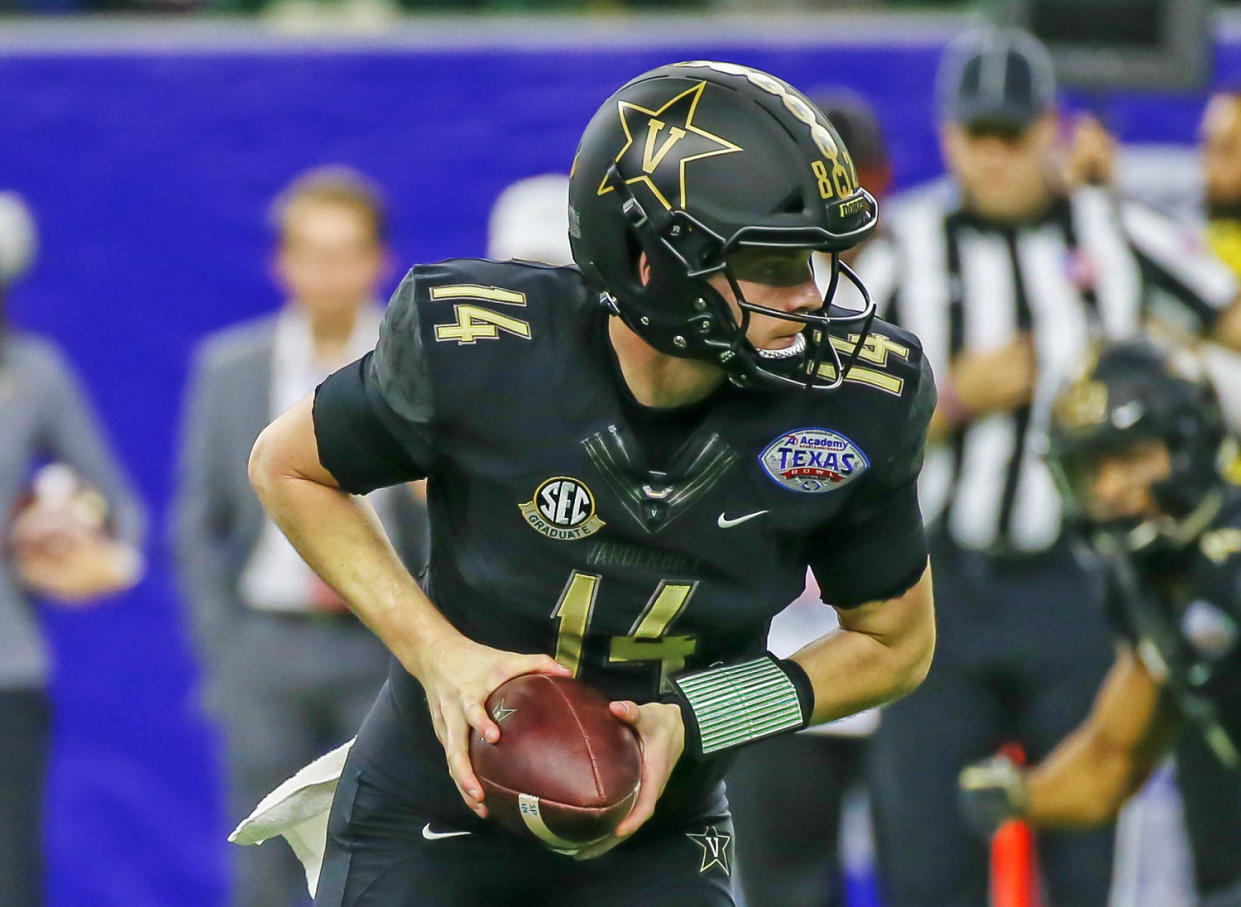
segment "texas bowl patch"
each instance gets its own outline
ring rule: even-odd
[[[863,451],[848,438],[837,432],[820,428],[805,428],[784,433],[769,444],[759,457],[760,464],[770,477],[787,490],[808,493],[820,493],[835,490],[856,478],[870,466],[869,461]]]

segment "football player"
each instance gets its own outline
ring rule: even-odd
[[[1226,435],[1214,389],[1196,373],[1196,363],[1140,340],[1105,346],[1089,369],[1059,397],[1053,410],[1049,453],[1067,503],[1107,573],[1109,609],[1121,637],[1115,662],[1086,721],[1039,765],[1024,772],[1002,755],[967,768],[960,775],[963,806],[972,824],[988,835],[1009,819],[1020,817],[1039,827],[1092,825],[1111,820],[1175,741],[1178,773],[1203,904],[1241,905],[1241,545],[1241,488],[1229,481],[1226,469],[1236,470],[1236,444]]]
[[[927,672],[935,644],[931,584],[915,484],[936,393],[917,338],[862,313],[833,309],[830,298],[840,280],[857,280],[836,256],[874,228],[877,208],[830,123],[799,91],[766,73],[731,64],[699,61],[660,67],[627,83],[601,107],[584,131],[571,175],[569,231],[576,268],[459,259],[412,269],[393,297],[376,351],[339,372],[265,430],[251,454],[251,480],[267,508],[308,561],[393,651],[392,672],[345,763],[331,813],[317,904],[731,904],[732,833],[721,781],[732,750],[752,741],[846,715],[909,692]],[[470,733],[495,743],[503,733],[483,702],[504,680],[528,672],[575,675],[611,696],[613,712],[639,734],[644,757],[640,798],[614,835],[568,857],[513,840],[484,821],[488,809],[466,753]],[[398,561],[359,494],[426,476],[433,550],[424,594]],[[840,618],[840,629],[783,661],[763,651],[767,624],[802,589],[808,564]],[[831,253],[827,295],[817,290],[810,258]]]

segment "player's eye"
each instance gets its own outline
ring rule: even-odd
[[[797,285],[811,279],[812,274],[808,255],[800,254],[794,257],[786,256],[769,256],[755,259],[744,255],[729,259],[729,265],[736,279],[744,281],[782,287]]]

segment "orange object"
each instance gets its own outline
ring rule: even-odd
[[[1003,825],[991,840],[991,904],[995,907],[1040,907],[1041,901],[1039,894],[1037,856],[1033,833],[1025,822],[1014,820]],[[1018,764],[1024,764],[1024,754],[1020,746],[1012,744],[1003,747],[1002,752]]]

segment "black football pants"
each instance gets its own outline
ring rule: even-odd
[[[985,907],[988,902],[988,848],[968,830],[958,809],[957,774],[964,765],[989,755],[1006,740],[1022,743],[1031,761],[1038,761],[1086,717],[1096,692],[1114,657],[1110,634],[1098,596],[1098,579],[1081,569],[1065,546],[1038,556],[1007,561],[967,552],[933,537],[932,554],[938,633],[934,663],[922,687],[886,708],[872,744],[872,791],[881,887],[887,907]],[[1106,907],[1112,869],[1113,825],[1095,831],[1040,834],[1037,843],[1043,878],[1043,902],[1051,907]]]
[[[427,745],[408,736],[390,688],[385,686],[361,729],[342,773],[329,819],[327,848],[315,900],[316,907],[577,907],[732,907],[733,825],[722,797],[708,801],[690,819],[655,829],[643,828],[624,844],[598,859],[580,862],[510,836],[470,814],[448,779],[438,749],[434,764],[414,754],[415,747]],[[460,827],[455,827],[443,817],[460,816]]]
[[[367,769],[347,764],[333,803],[326,854],[315,902],[316,907],[560,907],[731,907],[732,825],[727,813],[679,828],[638,835],[630,842],[595,860],[578,862],[531,844],[509,839],[501,832],[490,829],[463,834],[434,822],[368,780]]]
[[[776,736],[743,749],[726,777],[727,794],[737,832],[739,878],[747,907],[842,907],[846,904],[843,871],[839,857],[840,829],[845,795],[855,782],[861,782],[868,738],[809,733]]]

